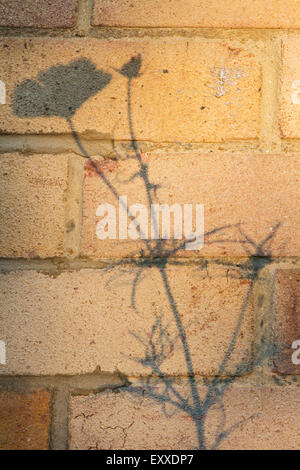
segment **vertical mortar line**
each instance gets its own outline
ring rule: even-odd
[[[50,450],[68,450],[68,438],[69,404],[69,400],[70,394],[68,385],[62,384],[53,389],[51,412],[50,433]]]
[[[81,229],[82,213],[83,187],[83,172],[84,162],[82,157],[72,154],[74,155],[69,155],[68,168],[68,179],[67,196],[65,214],[65,229],[64,252],[65,256],[71,258],[79,257],[80,251]]]
[[[271,299],[270,297],[269,318],[269,328],[270,340],[272,343],[272,358],[269,359],[268,364],[268,373],[270,380],[273,373],[272,369],[274,364],[273,359],[275,351],[275,295],[275,290],[276,272],[280,267],[279,263],[277,263],[271,268],[273,268],[270,274],[270,293]]]
[[[263,75],[262,80],[261,120],[260,143],[260,148],[263,152],[272,153],[277,153],[281,152],[281,137],[279,119],[279,97],[280,75],[281,53],[281,42],[280,35],[270,31],[269,36],[266,40],[264,50],[261,54],[262,68]]]
[[[88,35],[89,32],[91,28],[92,17],[93,11],[93,0],[78,0],[78,8],[77,6],[78,15],[76,31],[79,36],[83,36]]]
[[[272,338],[271,331],[271,316],[272,294],[272,283],[274,266],[268,266],[267,268],[263,269],[256,283],[254,291],[254,344],[255,348],[254,353],[254,361],[256,360],[265,344],[262,340],[266,340],[267,350],[266,355],[254,368],[253,372],[258,386],[263,386],[269,371],[270,356],[271,352],[270,348],[272,347],[271,342]]]

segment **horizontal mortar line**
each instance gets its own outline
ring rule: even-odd
[[[147,25],[142,26],[116,25],[95,25],[91,24],[82,27],[78,24],[70,27],[59,27],[53,28],[5,26],[0,26],[0,36],[8,35],[11,37],[19,37],[25,33],[32,37],[44,37],[47,35],[65,35],[63,37],[88,37],[92,34],[98,33],[112,36],[114,34],[140,33],[164,33],[180,34],[193,33],[200,36],[213,33],[221,36],[232,33],[255,35],[259,33],[270,36],[276,33],[281,35],[286,34],[294,34],[300,33],[300,26],[295,28],[279,27],[270,28],[254,27],[237,28],[235,27],[224,27],[220,26],[216,27],[198,26],[167,26],[157,25],[153,26]]]
[[[205,146],[212,145],[216,146],[225,145],[239,145],[243,144],[247,145],[260,144],[260,139],[240,139],[225,139],[221,141],[202,141],[193,140],[189,141],[163,140],[158,141],[154,140],[136,140],[135,142],[139,145],[149,144],[154,145],[180,145],[184,146],[193,145]],[[32,133],[25,134],[9,133],[2,133],[0,136],[0,145],[12,141],[12,145],[16,146],[19,144],[28,145],[28,140],[57,140],[58,142],[66,138],[70,139],[70,143],[73,143],[72,133],[67,132],[65,133],[42,133],[38,134]],[[122,139],[102,138],[100,130],[97,138],[97,131],[85,132],[78,132],[78,135],[83,142],[94,144],[101,142],[112,144],[112,142],[125,145],[131,143],[133,139]],[[15,142],[16,138],[19,142]]]
[[[167,148],[169,149],[159,148],[155,149],[151,148],[140,149],[140,153],[143,155],[150,153],[154,155],[159,157],[162,152],[161,158],[164,158],[173,154],[180,155],[187,158],[192,155],[196,156],[200,152],[202,156],[214,154],[226,154],[246,156],[250,153],[263,156],[272,156],[279,154],[289,156],[289,154],[297,153],[296,151],[290,150],[284,152],[280,151],[269,152],[267,151],[260,151],[256,148],[221,149],[213,149],[199,148],[191,149]],[[21,156],[26,156],[43,155],[56,156],[66,154],[71,154],[75,156],[82,157],[82,159],[87,160],[87,157],[83,154],[71,148],[57,149],[59,150],[55,151],[51,148],[39,148],[33,149],[33,148],[21,150],[20,148],[10,148],[0,149],[0,155],[5,155],[15,153],[19,154]],[[122,162],[126,160],[126,157],[122,158],[119,158],[112,154],[112,151],[106,150],[98,150],[98,153],[94,153],[90,158],[93,160],[97,160],[97,158],[103,158],[106,160],[110,160],[118,162]]]
[[[264,156],[280,154],[285,154],[294,153],[290,150],[278,152],[271,152],[260,148],[259,141],[240,141],[217,143],[200,143],[160,142],[140,141],[139,144],[141,154],[152,153],[158,155],[161,153],[169,155],[173,153],[185,155],[200,153],[206,154],[217,153],[246,154],[253,153]],[[72,141],[70,136],[66,137],[71,140],[68,143],[64,142],[65,137],[59,137],[39,136],[22,138],[19,142],[13,142],[13,136],[11,136],[12,142],[7,138],[0,137],[0,154],[14,153],[18,153],[22,155],[41,154],[56,155],[66,153],[71,153],[86,158],[84,154],[79,151],[76,145]],[[119,147],[117,150],[121,155],[121,159],[116,154],[114,148],[96,148],[99,146],[112,144],[110,140],[93,140],[81,138],[82,141],[92,155],[91,158],[101,157],[114,160],[121,160],[126,159],[126,152],[128,155],[132,149],[124,147],[130,145],[130,141],[116,141]],[[17,136],[15,140],[19,140]]]
[[[41,33],[41,31],[36,32],[28,31],[22,31],[17,34],[10,32],[0,32],[0,38],[5,39],[48,39],[82,40],[87,39],[112,40],[138,40],[142,41],[148,39],[162,39],[187,38],[208,41],[233,41],[247,47],[244,41],[255,42],[268,41],[271,39],[276,39],[276,34],[278,39],[289,36],[298,37],[300,34],[300,29],[288,31],[282,30],[236,30],[232,29],[230,30],[218,29],[219,34],[214,31],[202,29],[195,31],[191,29],[181,30],[167,29],[159,31],[154,28],[151,30],[142,28],[139,30],[128,28],[127,30],[116,28],[109,28],[106,30],[98,30],[87,33],[82,33],[70,31],[62,35],[58,32],[52,31]]]
[[[57,387],[67,387],[71,394],[80,394],[93,393],[110,389],[126,388],[131,385],[143,384],[143,380],[150,379],[153,383],[163,379],[156,376],[139,375],[135,376],[127,376],[120,374],[97,373],[99,374],[81,374],[70,376],[57,375],[39,376],[0,376],[0,391],[8,390],[9,391],[19,391],[26,392],[38,387],[51,390]],[[270,385],[274,386],[278,382],[282,382],[286,385],[298,387],[300,383],[300,375],[264,375],[263,380],[256,375],[255,370],[250,373],[243,376],[226,376],[218,377],[219,383],[227,382],[230,377],[233,380],[231,385],[244,386],[252,385],[261,386]],[[173,384],[188,383],[190,378],[186,375],[167,375],[163,378],[171,380]],[[215,380],[216,376],[195,374],[195,379],[199,386],[207,384],[203,382]],[[292,380],[293,383],[288,382]]]
[[[248,40],[267,40],[276,36],[280,37],[288,35],[298,36],[300,33],[300,28],[275,28],[240,28],[208,27],[180,26],[177,27],[165,26],[96,26],[91,25],[86,37],[94,38],[105,39],[111,38],[116,39],[136,38],[134,39],[156,38],[175,37],[173,36],[183,37],[187,37],[206,40],[221,40],[225,37],[229,40],[234,40],[238,41],[239,39]]]
[[[131,381],[136,383],[150,378],[151,380],[156,381],[164,379],[183,381],[189,381],[190,377],[185,374],[169,374],[162,377],[151,375],[132,375],[128,376],[122,373],[116,374],[118,373],[97,372],[99,373],[83,374],[76,374],[67,376],[62,374],[50,375],[0,375],[0,390],[6,383],[9,385],[31,385],[40,384],[40,386],[47,386],[68,385],[75,388],[81,388],[84,390],[86,387],[85,381],[90,380],[89,386],[93,382],[95,387],[102,386],[119,386],[130,385]],[[236,382],[238,381],[243,383],[251,378],[255,378],[255,371],[253,371],[242,376],[237,376],[227,375],[219,376],[199,374],[195,374],[194,378],[200,381],[209,379],[213,380],[217,377],[222,381],[227,381],[230,377]]]
[[[35,270],[51,274],[60,273],[68,271],[75,271],[83,269],[105,269],[109,267],[120,267],[125,266],[129,267],[152,266],[163,267],[165,264],[162,258],[151,259],[149,258],[119,258],[113,259],[109,258],[105,259],[104,258],[96,260],[84,259],[48,258],[43,260],[29,259],[24,258],[18,259],[0,258],[0,272],[8,272],[20,270]],[[167,266],[201,266],[205,265],[210,266],[221,266],[225,268],[239,268],[239,264],[247,262],[251,258],[247,257],[228,257],[224,258],[216,257],[202,257],[192,259],[183,257],[177,258],[175,257],[168,260]],[[300,266],[300,257],[276,257],[271,260],[273,266],[278,265],[286,266],[290,267],[291,263],[295,267]],[[270,257],[255,257],[258,263],[263,263],[265,259],[272,259]]]
[[[284,375],[276,374],[275,373],[271,374],[269,369],[264,369],[262,374],[257,374],[257,370],[253,369],[249,373],[240,376],[226,375],[221,376],[215,375],[205,375],[195,374],[194,377],[199,384],[204,381],[208,380],[212,381],[217,378],[221,381],[227,382],[229,379],[233,379],[233,384],[237,383],[243,385],[249,383],[253,383],[263,385],[269,382],[274,384],[274,378],[280,380],[293,380],[294,384],[300,383],[300,375],[296,375],[288,374]],[[189,381],[189,375],[167,375],[162,378],[174,380],[175,384],[177,379],[179,384],[182,381]],[[134,381],[131,383],[138,383],[140,380],[150,378],[146,375],[139,375],[135,376],[124,376],[129,382]],[[155,381],[163,379],[157,376],[150,376]]]
[[[108,384],[112,386],[119,386],[126,382],[127,383],[125,376],[119,373],[97,372],[92,373],[67,375],[60,374],[52,375],[0,375],[0,390],[5,384],[12,385],[38,384],[46,386],[48,385],[52,386],[63,385],[72,385],[75,387],[81,387],[84,389],[86,386],[85,381],[90,380],[89,386],[93,382],[95,386],[107,385]]]
[[[114,29],[123,30],[133,30],[137,31],[144,30],[154,30],[181,31],[185,31],[214,32],[258,32],[256,31],[268,33],[275,32],[291,32],[291,33],[300,31],[300,25],[297,27],[287,27],[283,26],[279,27],[242,27],[218,26],[184,25],[171,26],[169,25],[137,25],[129,26],[131,25],[113,24],[100,24],[98,25],[91,22],[90,25],[90,31],[100,30],[103,31],[105,30],[109,32]],[[55,30],[55,28],[47,28],[51,30]],[[59,28],[62,29],[67,29],[65,28]],[[35,28],[36,30],[39,28]]]
[[[280,154],[288,156],[288,155],[296,152],[292,150],[283,152],[279,151],[270,152],[264,151],[259,151],[258,148],[228,149],[208,149],[204,148],[186,149],[170,148],[166,149],[162,148],[152,149],[154,148],[146,149],[148,148],[139,150],[141,154],[145,154],[150,153],[154,156],[159,156],[160,152],[164,154],[161,158],[174,154],[178,155],[182,154],[182,157],[194,155],[201,153],[203,155],[210,155],[213,153],[237,155],[248,155],[251,153],[256,155],[267,156]],[[33,149],[33,148],[21,150],[20,148],[11,148],[0,149],[0,155],[16,153],[22,156],[46,155],[55,156],[66,154],[73,154],[85,160],[87,159],[85,155],[72,148],[65,148],[54,151],[53,148],[39,148]],[[94,154],[90,157],[93,161],[99,158],[103,158],[107,160],[117,161],[121,162],[127,159],[125,157],[121,159],[112,154],[112,151],[106,150],[98,150],[98,153]]]

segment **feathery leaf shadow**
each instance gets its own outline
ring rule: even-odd
[[[204,380],[207,391],[201,399],[189,344],[187,327],[183,324],[176,300],[172,291],[167,271],[168,260],[185,247],[186,243],[194,240],[164,240],[159,237],[159,222],[154,219],[154,227],[157,238],[151,241],[144,239],[145,248],[140,251],[141,259],[134,261],[137,269],[131,284],[131,308],[136,309],[137,292],[145,270],[149,266],[158,269],[177,332],[175,336],[170,335],[169,324],[164,324],[163,315],[155,316],[151,331],[144,338],[133,331],[129,332],[144,348],[144,356],[131,359],[150,369],[151,373],[141,378],[142,386],[128,386],[127,391],[136,396],[146,396],[161,404],[163,412],[168,416],[167,405],[186,413],[191,417],[196,427],[199,449],[216,448],[233,430],[254,416],[247,417],[226,429],[226,414],[223,400],[225,392],[238,376],[249,373],[253,368],[261,363],[270,353],[272,346],[263,337],[262,344],[257,345],[254,359],[250,361],[246,353],[231,373],[227,369],[228,363],[235,348],[240,330],[256,283],[263,268],[272,262],[271,253],[271,246],[280,224],[278,223],[273,231],[259,243],[252,240],[240,225],[226,225],[215,228],[204,234],[209,243],[239,243],[244,249],[248,261],[233,266],[245,271],[244,277],[250,280],[249,285],[227,348],[215,376]],[[87,59],[83,58],[72,62],[68,66],[58,65],[38,75],[37,80],[26,80],[17,86],[14,93],[13,106],[14,113],[19,117],[58,116],[66,119],[74,139],[84,157],[88,160],[91,166],[117,199],[119,195],[116,188],[92,159],[84,147],[72,121],[74,114],[87,99],[104,89],[112,79],[111,74],[99,70]],[[139,166],[139,171],[132,176],[131,181],[138,177],[142,179],[149,209],[157,195],[158,185],[150,180],[148,163],[144,162],[136,141],[133,122],[132,103],[132,82],[141,76],[142,58],[139,53],[117,70],[127,81],[127,100],[128,122],[131,139],[130,155],[126,158],[135,158]],[[184,355],[190,394],[187,398],[177,389],[174,378],[167,376],[162,369],[163,362],[172,354],[178,342]],[[208,413],[216,405],[221,413],[221,418],[217,424],[214,442],[209,446],[207,442],[205,426]],[[238,236],[233,240],[224,234],[233,229],[238,231]],[[199,260],[200,269],[207,271],[208,264],[206,260]],[[112,146],[117,159],[121,157],[117,152],[114,139],[112,139]],[[124,264],[123,260],[112,263],[108,269]],[[162,385],[162,392],[156,387],[158,383]],[[114,273],[108,282],[114,281]],[[216,236],[223,237],[216,240]],[[122,272],[117,275],[122,276]]]

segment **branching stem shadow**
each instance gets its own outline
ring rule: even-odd
[[[159,270],[161,280],[176,327],[178,337],[184,356],[190,392],[190,397],[184,397],[177,388],[172,378],[165,375],[161,366],[168,357],[177,339],[171,340],[168,336],[168,326],[162,325],[162,317],[155,319],[148,342],[132,332],[130,333],[144,346],[146,356],[132,359],[145,366],[151,367],[151,374],[143,378],[142,387],[130,385],[127,391],[134,395],[145,395],[162,405],[163,411],[167,414],[166,406],[169,405],[188,414],[194,422],[197,431],[198,449],[209,449],[205,432],[205,423],[210,409],[217,405],[221,413],[221,418],[217,426],[215,439],[210,448],[218,448],[223,440],[234,430],[253,416],[244,419],[226,429],[226,413],[223,401],[224,393],[239,375],[250,372],[252,367],[259,364],[269,353],[269,345],[265,343],[251,363],[243,358],[227,378],[226,374],[228,363],[236,346],[238,338],[256,282],[262,269],[272,262],[271,253],[271,246],[280,224],[258,244],[238,225],[227,224],[203,234],[210,243],[238,243],[243,247],[248,258],[246,268],[250,281],[248,289],[242,304],[232,336],[216,375],[212,379],[207,381],[207,392],[201,400],[188,339],[170,283],[167,270],[169,259],[193,240],[172,240],[171,245],[159,236],[159,221],[153,213],[152,220],[156,237],[154,241],[146,238],[139,227],[140,237],[145,245],[145,251],[141,250],[141,258],[137,262],[138,269],[132,284],[131,303],[135,309],[136,293],[145,268],[151,266]],[[73,137],[81,153],[88,161],[91,167],[127,212],[129,219],[134,219],[123,202],[116,188],[105,175],[98,164],[91,158],[82,143],[73,123],[72,118],[76,111],[88,97],[101,91],[111,81],[111,75],[98,70],[86,59],[82,59],[67,66],[60,65],[40,74],[37,81],[25,81],[16,88],[14,100],[14,111],[19,117],[38,116],[58,116],[66,119]],[[132,155],[127,156],[137,161],[139,169],[130,179],[141,178],[150,211],[160,186],[150,181],[148,164],[144,161],[139,150],[134,130],[132,98],[133,83],[141,76],[142,58],[138,55],[130,59],[118,72],[127,79],[127,109]],[[76,89],[69,91],[62,87],[60,95],[53,100],[55,89],[52,83],[58,83],[62,74],[73,79],[80,72],[80,83],[85,70],[88,70],[90,81],[88,88],[78,93]],[[237,230],[237,239],[226,238],[226,230]],[[162,392],[152,385],[155,376],[163,387]],[[112,146],[117,158],[120,158],[113,137]],[[63,95],[67,93],[70,100],[75,102],[67,103]],[[29,99],[23,103],[24,91]],[[213,238],[219,234],[220,239]],[[202,268],[207,269],[205,262]]]

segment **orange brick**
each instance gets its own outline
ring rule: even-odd
[[[65,225],[65,202],[66,196],[68,159],[66,155],[40,155],[22,156],[18,154],[2,154],[0,158],[0,176],[1,180],[0,193],[1,204],[0,211],[1,222],[0,229],[0,256],[13,258],[24,257],[34,258],[38,257],[43,258],[63,255],[63,248]]]
[[[40,375],[73,374],[93,372],[99,365],[102,371],[113,372],[118,370],[128,376],[153,374],[153,369],[147,361],[147,354],[154,348],[157,356],[161,359],[160,369],[166,374],[187,375],[187,366],[177,328],[160,271],[156,268],[147,268],[141,272],[137,267],[117,268],[109,270],[81,270],[77,272],[66,272],[53,279],[48,275],[31,271],[16,272],[2,275],[0,285],[0,339],[6,343],[6,365],[0,366],[0,374]],[[253,299],[249,292],[251,285],[249,280],[228,276],[228,268],[210,269],[195,267],[171,266],[166,269],[169,282],[187,338],[195,373],[209,375],[237,372],[241,374],[251,367],[253,330]],[[224,368],[219,369],[240,321],[233,350]],[[135,303],[133,306],[133,296],[136,285]]]
[[[222,0],[222,4],[217,0],[171,0],[164,2],[157,0],[117,0],[95,0],[93,24],[104,26],[118,26],[137,27],[141,26],[156,27],[207,27],[230,28],[295,28],[300,26],[300,8],[297,0],[253,0],[246,2],[242,0]]]
[[[47,450],[48,446],[50,422],[50,394],[45,391],[36,389],[32,392],[25,393],[5,392],[0,392],[0,450]]]
[[[280,116],[281,129],[283,137],[291,139],[300,137],[300,66],[299,62],[300,46],[300,38],[290,37],[292,38],[285,39],[282,44],[282,65],[281,88],[281,118]]]
[[[275,352],[274,363],[274,367],[277,372],[285,374],[300,374],[300,353],[296,353],[300,348],[300,269],[289,269],[287,270],[279,270],[276,272],[275,295],[275,318],[274,331],[275,335],[274,340]],[[295,363],[297,360],[298,364]]]
[[[150,449],[191,450],[199,448],[195,423],[187,413],[164,401],[165,407],[157,400],[150,398],[150,393],[167,397],[162,382],[153,385],[142,394],[143,386],[139,387],[139,393],[132,393],[139,385],[135,385],[130,389],[123,389],[118,393],[108,391],[95,395],[71,398],[70,440],[69,444],[71,449]],[[204,409],[202,417],[204,421],[204,445],[200,448],[213,449],[246,450],[299,449],[300,388],[274,387],[255,387],[234,385],[224,389],[226,393],[221,393],[211,407]],[[193,402],[188,385],[176,385],[173,380],[172,387],[192,406]],[[198,391],[201,399],[207,397],[208,388],[199,385]],[[170,392],[169,396],[174,400],[174,395]]]
[[[78,133],[89,132],[99,139],[130,139],[127,106],[127,79],[117,71],[134,56],[141,54],[142,65],[139,78],[132,80],[132,111],[135,139],[145,141],[210,142],[237,139],[254,139],[258,137],[260,124],[260,102],[261,68],[254,56],[247,48],[236,48],[227,43],[198,39],[185,39],[181,38],[104,40],[100,39],[7,39],[0,41],[1,79],[7,86],[7,104],[1,106],[0,130],[4,133],[60,133],[71,132],[64,116],[77,110],[72,122]],[[92,64],[112,76],[105,75],[100,79],[101,85],[95,82],[95,72]],[[99,85],[104,87],[97,93],[90,91]],[[70,65],[70,62],[84,58],[84,62]],[[94,94],[78,108],[80,99],[84,99]],[[50,117],[51,113],[61,117]],[[62,65],[70,67],[63,70]],[[57,69],[48,69],[60,65]]]
[[[70,27],[75,25],[76,18],[75,14],[76,6],[76,0],[54,0],[50,2],[47,0],[22,0],[21,2],[18,0],[0,0],[0,26],[17,27],[53,28],[62,27]]]
[[[150,182],[160,185],[155,202],[170,204],[204,204],[204,228],[205,234],[224,226],[229,227],[205,238],[204,247],[198,251],[181,251],[177,253],[181,256],[240,256],[270,254],[274,256],[296,256],[300,254],[300,247],[298,234],[300,229],[300,208],[290,201],[299,201],[299,190],[300,174],[299,155],[270,155],[263,157],[259,155],[233,155],[216,153],[207,155],[187,155],[183,154],[167,155],[147,154],[143,156],[143,161],[148,165]],[[143,248],[145,257],[148,253],[144,240],[120,240],[118,229],[116,240],[109,239],[101,240],[96,236],[96,225],[102,219],[96,216],[96,211],[99,205],[105,203],[113,204],[117,208],[119,202],[88,162],[85,174],[83,220],[82,253],[85,257],[98,258],[125,257],[138,256]],[[139,169],[136,160],[130,159],[126,161],[114,162],[100,162],[99,168],[114,187],[120,196],[127,196],[129,206],[135,203],[143,203],[148,207],[144,185],[141,178],[130,180]],[[258,252],[258,245],[274,232],[273,239]],[[246,235],[255,242],[256,247],[246,240]],[[239,233],[238,223],[245,234]],[[279,229],[274,231],[277,223],[281,223]]]

